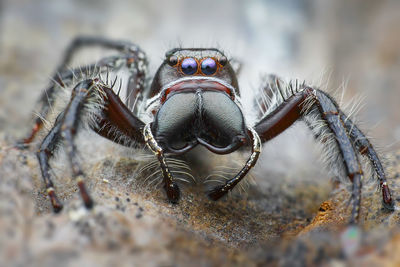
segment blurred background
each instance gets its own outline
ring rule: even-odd
[[[259,86],[261,74],[274,73],[286,78],[296,78],[327,87],[332,91],[344,84],[346,89],[345,99],[349,101],[355,95],[365,96],[358,118],[365,123],[368,134],[374,137],[383,148],[399,147],[400,131],[399,93],[400,81],[400,2],[396,0],[360,0],[314,1],[310,0],[192,1],[181,0],[159,1],[138,0],[134,1],[78,0],[67,1],[23,0],[2,0],[0,6],[0,126],[9,133],[21,128],[21,124],[30,112],[36,99],[61,57],[63,51],[69,42],[78,34],[99,35],[112,38],[127,39],[137,43],[146,51],[150,59],[152,73],[162,60],[166,50],[176,46],[210,46],[217,47],[244,63],[239,85],[245,90],[253,90]]]

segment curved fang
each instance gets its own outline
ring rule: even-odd
[[[159,160],[161,170],[163,175],[164,187],[166,191],[168,199],[173,203],[177,203],[179,199],[180,195],[180,191],[178,185],[173,182],[173,177],[167,165],[163,151],[156,141],[151,131],[151,123],[146,124],[143,130],[144,139],[147,145],[153,152],[157,156],[158,162]]]
[[[207,195],[213,200],[218,200],[237,185],[245,176],[256,163],[261,152],[261,142],[260,138],[257,133],[254,129],[249,127],[248,130],[253,142],[252,149],[252,153],[250,157],[247,161],[245,165],[237,175],[233,178],[227,181],[224,185],[213,188]]]

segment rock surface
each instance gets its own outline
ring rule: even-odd
[[[0,188],[0,225],[3,230],[0,236],[1,257],[8,266],[24,265],[39,266],[52,266],[61,262],[65,266],[83,265],[87,266],[134,265],[164,266],[181,265],[235,265],[282,264],[286,266],[340,262],[349,262],[354,264],[375,262],[400,263],[393,252],[400,246],[400,233],[397,227],[400,221],[398,207],[393,213],[382,209],[380,197],[373,184],[364,186],[360,229],[345,228],[349,215],[349,192],[340,185],[327,196],[327,187],[306,181],[288,180],[280,184],[250,186],[245,194],[234,193],[230,197],[214,203],[205,196],[201,184],[183,187],[182,198],[178,205],[168,204],[163,189],[147,185],[140,176],[139,168],[142,164],[137,160],[116,154],[121,149],[105,142],[102,152],[108,151],[106,158],[86,164],[88,186],[96,204],[94,209],[88,211],[83,207],[76,188],[67,174],[68,170],[61,161],[56,179],[57,191],[65,206],[61,214],[53,214],[41,183],[36,160],[32,151],[5,150],[1,151]],[[400,192],[400,161],[397,156],[389,170],[389,183],[394,193]],[[261,178],[255,175],[256,182]],[[3,140],[2,147],[7,147]]]

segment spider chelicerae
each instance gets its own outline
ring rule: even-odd
[[[42,142],[37,153],[44,182],[54,211],[59,212],[63,207],[56,194],[50,173],[49,161],[53,156],[59,142],[63,141],[72,171],[72,175],[76,180],[85,206],[90,209],[94,204],[83,182],[84,173],[76,156],[75,136],[80,125],[84,124],[87,128],[108,139],[128,147],[147,146],[154,154],[160,165],[165,190],[169,201],[176,203],[180,196],[180,190],[169,168],[166,153],[178,155],[187,152],[199,144],[218,154],[227,154],[247,145],[251,148],[251,154],[244,166],[236,175],[222,184],[211,189],[208,194],[212,200],[218,200],[235,187],[256,163],[261,152],[262,144],[277,136],[299,119],[303,120],[309,127],[317,139],[323,142],[340,172],[352,182],[351,197],[352,209],[350,223],[356,223],[360,213],[362,170],[360,157],[367,157],[379,182],[384,206],[389,209],[393,209],[393,202],[381,162],[371,143],[353,122],[342,112],[333,98],[321,90],[295,82],[284,84],[278,77],[270,76],[263,88],[263,92],[257,96],[255,101],[260,109],[258,121],[253,125],[248,124],[243,113],[238,83],[235,71],[227,57],[219,49],[189,48],[176,48],[167,52],[164,60],[150,83],[146,83],[147,61],[145,54],[137,45],[124,41],[117,41],[95,37],[78,37],[70,44],[60,65],[57,69],[49,86],[39,99],[40,115],[36,120],[31,132],[23,141],[23,145],[30,144],[44,124],[42,118],[46,118],[60,88],[73,87],[71,97],[67,106],[58,116],[54,125]],[[72,69],[67,68],[76,52],[82,48],[94,46],[115,50],[117,55],[106,57],[93,64],[82,67],[94,75],[84,75],[82,68]],[[117,73],[123,69],[128,73],[124,102],[120,97],[120,89],[115,88],[115,80],[110,85],[108,75],[111,72]]]

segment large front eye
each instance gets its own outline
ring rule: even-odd
[[[186,58],[182,61],[181,66],[182,72],[188,75],[191,75],[197,72],[198,64],[197,66],[197,61],[193,58]]]
[[[206,75],[210,75],[214,74],[217,70],[217,64],[214,59],[210,58],[205,58],[201,63],[201,71]]]

